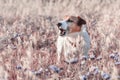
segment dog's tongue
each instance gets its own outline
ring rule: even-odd
[[[65,33],[65,31],[62,31],[62,35],[66,34]]]
[[[60,28],[61,34],[60,32],[61,36],[65,35],[65,30],[61,29]]]

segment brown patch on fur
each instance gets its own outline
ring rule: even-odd
[[[70,33],[76,32],[80,32],[81,31],[81,27],[77,26],[78,25],[73,25],[75,26],[70,27]]]
[[[80,32],[81,30],[82,25],[87,23],[86,22],[86,21],[82,19],[82,18],[78,16],[79,17],[73,16],[65,16],[65,20],[69,20],[72,21],[70,27],[69,25],[70,31],[70,33],[76,32]]]

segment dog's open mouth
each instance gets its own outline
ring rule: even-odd
[[[65,30],[61,28],[59,28],[60,32],[60,36],[64,36],[66,34],[66,30]]]

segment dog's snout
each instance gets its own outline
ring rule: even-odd
[[[63,23],[58,23],[57,25],[59,28],[62,24]]]

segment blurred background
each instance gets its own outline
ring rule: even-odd
[[[0,0],[0,80],[86,80],[82,78],[86,75],[88,80],[119,80],[120,78],[120,0]],[[56,43],[58,28],[57,30],[56,23],[60,20],[62,20],[65,15],[70,15],[79,16],[86,20],[88,27],[88,32],[90,33],[91,43],[91,48],[89,52],[89,55],[94,57],[93,61],[90,59],[86,64],[82,65],[82,60],[78,63],[69,67],[68,66],[68,65],[63,62],[61,66],[65,68],[60,72],[62,73],[57,74],[49,69],[48,66],[52,65],[56,65],[56,48],[55,43]],[[94,70],[93,67],[96,69],[97,66],[98,73],[94,74]],[[105,78],[104,77],[105,73],[109,77]],[[89,71],[89,76],[88,74]]]

